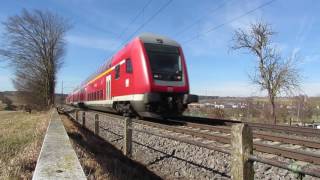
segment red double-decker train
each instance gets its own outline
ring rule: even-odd
[[[134,39],[118,52],[83,83],[67,97],[66,103],[98,110],[109,111],[115,111],[119,113],[125,113],[138,114],[139,116],[146,117],[180,115],[187,107],[189,103],[198,101],[198,96],[189,94],[189,85],[187,69],[185,60],[181,46],[175,41],[163,36],[151,34],[142,34]]]

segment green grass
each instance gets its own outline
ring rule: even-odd
[[[31,179],[32,173],[41,147],[42,141],[47,125],[49,118],[49,113],[39,113],[29,114],[24,112],[8,111],[0,111],[0,179]]]

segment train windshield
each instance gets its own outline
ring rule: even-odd
[[[178,48],[174,46],[161,45],[157,44],[150,44],[146,43],[145,46],[149,59],[152,72],[154,79],[165,80],[175,81],[179,81],[182,80],[182,70],[181,59],[180,57]]]

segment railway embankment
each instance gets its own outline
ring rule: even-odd
[[[83,169],[88,179],[161,179],[160,177],[151,171],[142,164],[136,161],[130,159],[123,155],[122,151],[118,149],[109,142],[105,141],[105,140],[94,135],[92,132],[82,128],[80,125],[72,121],[66,116],[61,116],[63,123],[70,138],[72,144],[77,154]],[[91,124],[90,122],[87,123]]]
[[[230,150],[230,144],[199,137],[185,133],[176,131],[173,125],[171,130],[158,126],[158,127],[133,121],[132,150],[131,159],[142,164],[151,171],[164,179],[231,179],[230,173],[231,167],[230,162],[231,156],[227,154],[194,145],[171,139],[139,132],[135,129],[151,132],[158,135],[176,137],[190,141],[199,142],[221,148],[226,150]],[[100,114],[98,127],[99,131],[99,137],[107,142],[119,151],[124,151],[124,120],[118,117]],[[255,179],[297,179],[302,176],[292,171],[257,162],[253,163],[255,175]],[[97,112],[86,111],[84,120],[82,112],[77,113],[70,113],[72,119],[83,129],[91,131],[92,135],[96,132],[97,126],[95,119]],[[299,168],[310,168],[312,164],[288,158],[275,154],[255,151],[254,155],[259,157],[268,159]],[[228,137],[230,134],[217,131],[211,131],[204,129],[192,129],[192,127],[182,127],[187,129],[197,131],[201,131],[212,135],[217,134]],[[304,179],[318,179],[311,176],[305,176]],[[312,171],[320,168],[316,164]],[[256,142],[258,139],[254,139]]]

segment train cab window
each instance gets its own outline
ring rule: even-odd
[[[117,65],[115,68],[115,79],[119,79],[120,77],[120,65]]]
[[[133,70],[132,65],[131,59],[127,59],[126,62],[126,73],[132,73]]]

